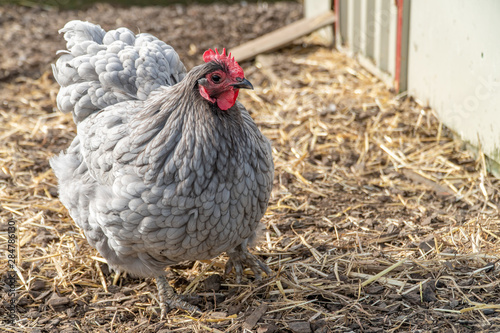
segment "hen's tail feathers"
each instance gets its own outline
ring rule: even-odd
[[[78,123],[91,114],[111,105],[128,100],[144,100],[154,90],[161,86],[169,86],[180,82],[186,74],[186,70],[178,55],[173,48],[150,34],[141,33],[137,35],[125,28],[121,28],[107,32],[98,25],[76,20],[68,22],[59,32],[64,34],[64,38],[67,42],[67,50],[62,50],[57,53],[62,54],[54,66],[52,65],[54,76],[61,87],[57,97],[58,108],[63,112],[73,112],[74,119]]]

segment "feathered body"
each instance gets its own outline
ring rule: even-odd
[[[136,35],[124,28],[106,32],[96,25],[72,20],[63,30],[69,51],[61,56],[54,67],[54,74],[61,87],[57,101],[62,112],[72,112],[77,126],[77,134],[67,151],[52,159],[51,164],[59,181],[60,199],[78,226],[82,228],[90,244],[95,247],[114,269],[126,271],[138,276],[159,276],[168,265],[188,260],[210,259],[225,251],[230,252],[239,246],[246,248],[247,242],[254,237],[260,221],[267,208],[273,180],[273,165],[270,143],[261,133],[243,106],[238,102],[224,110],[231,99],[235,100],[239,89],[228,87],[232,96],[225,100],[220,92],[214,93],[215,73],[229,73],[226,63],[206,54],[206,63],[187,72],[175,51],[169,46],[148,34]],[[230,86],[239,87],[242,78],[238,77]]]

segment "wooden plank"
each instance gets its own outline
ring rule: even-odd
[[[382,13],[382,0],[376,0],[374,8],[374,28],[373,32],[374,46],[374,52],[373,59],[376,66],[380,66],[381,60],[381,47],[382,43],[381,41],[382,27],[381,29],[382,24],[387,24],[385,20],[383,20]]]
[[[329,11],[325,13],[311,18],[302,19],[291,24],[238,46],[231,50],[231,54],[235,57],[236,61],[242,61],[254,58],[259,54],[276,50],[288,44],[301,37],[311,33],[318,29],[333,23],[335,22],[335,16],[333,11]]]
[[[348,27],[347,32],[347,39],[345,42],[346,46],[350,48],[354,53],[355,49],[354,45],[355,37],[355,32],[354,5],[354,1],[350,0],[347,5],[347,23]]]
[[[361,53],[366,55],[367,53],[367,40],[370,36],[370,34],[367,30],[367,15],[368,17],[367,9],[368,5],[367,4],[367,0],[361,0],[360,4],[358,5],[360,6],[359,10],[360,14],[359,27],[359,40],[360,46],[359,44],[360,51]]]

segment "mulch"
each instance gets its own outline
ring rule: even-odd
[[[302,39],[284,50],[261,56],[242,65],[255,90],[241,93],[239,99],[248,109],[265,135],[272,141],[276,173],[270,206],[263,220],[267,228],[253,250],[271,267],[273,274],[257,284],[248,270],[242,284],[236,284],[234,274],[223,276],[224,255],[207,262],[195,262],[171,267],[166,273],[175,289],[205,312],[198,318],[181,311],[171,311],[166,321],[160,321],[155,281],[114,275],[97,252],[90,247],[57,198],[57,184],[47,160],[69,145],[76,131],[70,116],[56,112],[55,99],[58,89],[48,67],[55,59],[55,51],[65,46],[56,32],[67,20],[78,17],[100,23],[106,29],[123,26],[152,33],[174,45],[188,68],[198,63],[205,48],[217,46],[229,48],[301,17],[301,6],[295,3],[284,2],[275,4],[201,5],[112,9],[109,5],[98,5],[81,12],[48,10],[10,6],[0,7],[1,42],[8,46],[0,61],[0,249],[7,249],[7,221],[14,220],[19,231],[17,320],[14,327],[0,321],[0,328],[8,332],[283,332],[455,332],[500,331],[499,272],[499,181],[487,172],[484,155],[471,155],[430,110],[404,95],[395,94],[353,60],[321,44],[314,36]],[[7,293],[1,295],[0,312],[6,313]],[[0,262],[0,273],[8,270],[6,261]]]

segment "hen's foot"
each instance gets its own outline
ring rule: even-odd
[[[271,275],[271,271],[267,265],[262,262],[254,255],[249,252],[246,246],[239,245],[234,249],[227,252],[229,259],[226,264],[225,271],[226,276],[234,267],[236,275],[236,283],[240,283],[243,273],[243,264],[249,267],[255,275],[255,279],[259,282],[262,278],[262,272],[266,273],[267,275]]]
[[[165,319],[166,315],[169,310],[174,308],[183,310],[192,314],[201,314],[201,311],[197,307],[190,304],[181,299],[179,295],[177,295],[172,287],[168,283],[164,275],[159,275],[161,276],[156,277],[156,282],[159,294],[159,298],[161,313],[161,320]]]

